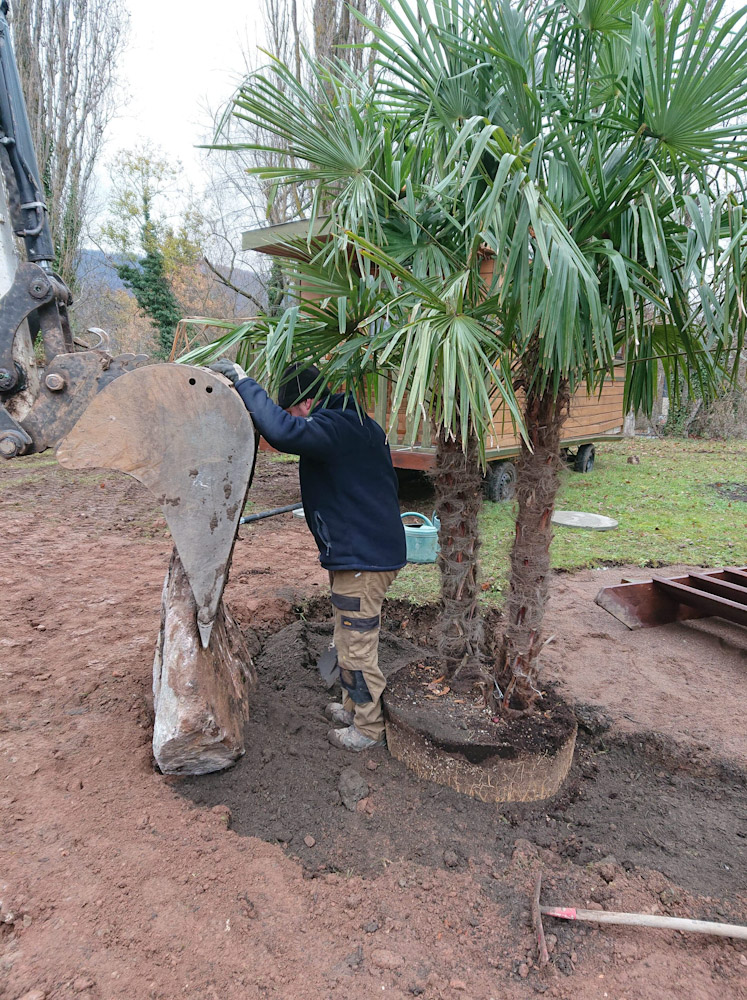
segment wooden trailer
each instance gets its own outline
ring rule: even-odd
[[[582,386],[573,396],[561,446],[576,472],[587,473],[593,469],[596,441],[622,436],[623,429],[624,369],[621,365],[614,378],[606,378],[601,392],[590,396]],[[517,472],[512,460],[519,454],[520,446],[509,415],[501,401],[497,400],[493,415],[493,429],[488,441],[487,457],[489,465],[484,484],[486,498],[495,501],[507,500],[512,494]],[[430,429],[422,424],[418,436],[414,434],[403,405],[389,439],[393,462],[396,469],[427,471],[435,465],[435,447],[431,440]],[[251,230],[243,233],[242,248],[270,255],[288,255],[286,241],[307,238],[308,222],[301,221]],[[389,426],[391,388],[389,380],[382,376],[379,381],[377,400],[368,412],[385,428]],[[492,276],[492,261],[488,258],[483,262],[482,271],[488,281]],[[315,234],[322,239],[326,219],[322,218],[315,223]]]
[[[575,471],[585,473],[592,471],[595,457],[595,441],[620,437],[623,430],[623,407],[624,371],[621,367],[615,379],[605,379],[601,394],[589,396],[584,388],[578,390],[571,400],[570,415],[564,426],[561,447]],[[516,475],[513,459],[519,454],[520,443],[505,406],[499,399],[494,409],[492,432],[487,441],[488,470],[484,484],[486,498],[495,501],[510,499]],[[390,433],[390,447],[395,468],[427,471],[433,468],[435,461],[435,447],[431,440],[430,429],[421,423],[419,436],[415,438],[402,406],[396,426]],[[379,385],[378,400],[369,412],[383,426],[387,428],[390,416],[388,401],[387,381],[382,378]]]

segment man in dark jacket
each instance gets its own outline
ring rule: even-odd
[[[381,698],[386,681],[378,666],[378,644],[381,608],[386,591],[406,561],[406,546],[397,493],[397,481],[384,431],[375,421],[359,411],[348,396],[320,391],[320,372],[314,367],[291,366],[284,375],[277,406],[255,380],[247,377],[240,367],[224,360],[212,366],[233,381],[259,432],[278,451],[300,455],[299,474],[305,517],[319,550],[321,563],[329,572],[335,619],[334,639],[343,690],[343,703],[330,703],[325,710],[328,717],[346,728],[329,730],[328,739],[335,745],[355,752],[385,744]]]

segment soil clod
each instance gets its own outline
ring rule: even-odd
[[[338,789],[342,803],[348,810],[354,811],[358,803],[368,796],[369,787],[367,783],[358,772],[352,767],[348,767],[341,772]]]

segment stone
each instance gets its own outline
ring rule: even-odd
[[[363,961],[363,949],[360,945],[344,959],[345,963],[348,967],[353,968],[361,965]]]
[[[364,925],[363,930],[368,934],[372,934],[376,932],[379,928],[379,924],[376,920],[372,920]]]
[[[468,988],[466,982],[458,978],[454,978],[449,981],[449,988],[459,991],[464,991]]]
[[[392,971],[401,968],[404,964],[404,958],[400,955],[388,949],[373,949],[370,958],[372,964],[378,968]]]
[[[32,989],[21,996],[18,1000],[46,1000],[46,993],[39,989]]]
[[[368,796],[369,788],[367,783],[354,767],[347,767],[341,773],[338,785],[339,794],[343,804],[349,811],[355,811],[358,802]]]
[[[74,991],[80,993],[86,990],[93,988],[95,984],[94,980],[88,977],[78,977],[73,982],[73,987]]]
[[[523,979],[527,978],[529,973],[529,969],[528,964],[524,962],[518,966],[518,975]]]
[[[366,768],[370,771],[376,771],[378,767],[378,762],[371,760],[366,761]]]
[[[304,841],[305,845],[309,848],[313,848],[316,843],[315,838],[310,835],[304,836]]]
[[[576,511],[556,511],[551,518],[553,524],[567,527],[601,531],[613,530],[618,527],[618,521],[612,518],[601,515]]]
[[[446,850],[443,854],[444,863],[447,867],[451,868],[455,868],[459,865],[459,860],[457,855],[455,851],[451,850]]]
[[[670,887],[663,890],[659,893],[659,898],[662,904],[667,907],[678,904],[682,902],[682,893],[675,887]]]
[[[249,692],[256,683],[256,671],[238,626],[222,603],[218,608],[208,649],[203,649],[197,627],[195,599],[178,555],[174,551],[163,588],[161,626],[153,668],[153,688],[155,715],[152,752],[163,774],[197,775],[223,770],[244,754],[244,726],[248,718]]]

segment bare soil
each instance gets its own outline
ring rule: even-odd
[[[631,633],[592,602],[599,586],[643,573],[621,568],[554,577],[546,674],[576,708],[581,739],[571,777],[556,799],[536,806],[492,807],[417,780],[382,750],[354,757],[328,745],[322,709],[328,697],[313,666],[332,633],[324,598],[327,582],[304,524],[286,515],[241,529],[227,600],[255,648],[260,680],[249,725],[247,754],[232,771],[199,779],[166,779],[155,771],[150,751],[152,658],[170,544],[159,510],[137,484],[120,477],[65,472],[39,459],[0,468],[3,622],[0,639],[0,999],[149,998],[326,1000],[330,998],[525,998],[741,1000],[747,997],[747,949],[744,942],[652,931],[544,921],[552,950],[550,967],[538,970],[528,908],[535,874],[543,871],[543,903],[747,921],[747,739],[743,724],[747,677],[747,631],[710,619]],[[381,655],[388,669],[425,650],[435,612],[389,602]],[[255,511],[297,500],[296,467],[262,460],[251,492]],[[341,777],[352,766],[368,791],[352,810],[340,801]]]

